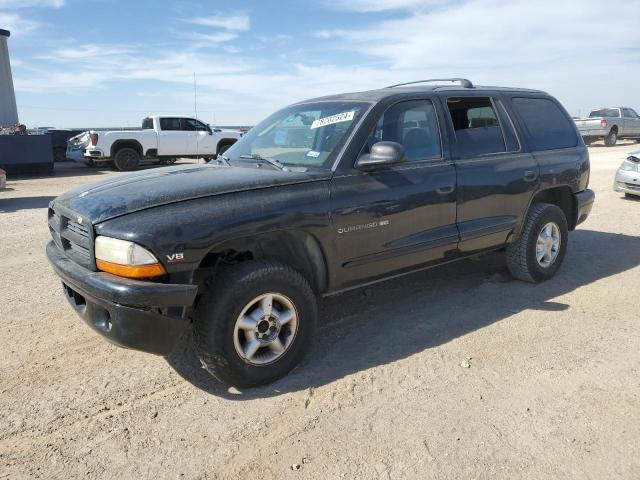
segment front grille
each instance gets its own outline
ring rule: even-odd
[[[632,190],[636,190],[640,191],[640,184],[636,184],[624,183],[625,187]]]
[[[49,227],[54,243],[73,261],[87,268],[94,269],[94,261],[92,251],[93,240],[92,237],[92,229],[89,222],[77,215],[55,206],[49,209],[48,216]]]

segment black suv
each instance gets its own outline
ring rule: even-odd
[[[270,382],[286,374],[297,364],[308,347],[316,325],[318,298],[428,267],[498,249],[506,249],[506,262],[515,278],[535,283],[551,278],[561,266],[568,243],[568,232],[587,218],[595,197],[589,189],[589,154],[570,116],[552,96],[535,90],[473,86],[469,80],[452,78],[460,84],[424,86],[425,80],[366,92],[330,96],[297,103],[273,114],[250,131],[218,159],[202,165],[183,165],[119,176],[66,193],[51,202],[48,214],[52,239],[46,250],[71,305],[94,330],[118,345],[163,355],[169,354],[181,333],[192,323],[197,352],[209,373],[240,388]]]

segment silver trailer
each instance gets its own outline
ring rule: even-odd
[[[7,41],[11,33],[7,30],[0,29],[0,126],[13,126],[19,123],[11,70]]]

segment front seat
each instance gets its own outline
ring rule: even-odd
[[[407,160],[419,160],[433,157],[439,155],[439,149],[431,134],[428,130],[420,128],[413,128],[408,130],[403,139],[403,145],[405,149]]]

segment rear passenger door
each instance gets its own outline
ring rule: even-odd
[[[158,156],[165,156],[183,155],[188,151],[187,138],[189,132],[182,130],[182,119],[178,117],[163,117],[159,119],[158,144]]]
[[[538,181],[538,166],[532,155],[523,149],[512,120],[499,96],[481,96],[450,97],[443,98],[449,117],[449,126],[452,130],[454,159],[457,176],[457,224],[460,234],[460,251],[464,254],[497,246],[505,243],[509,235],[522,220]]]

